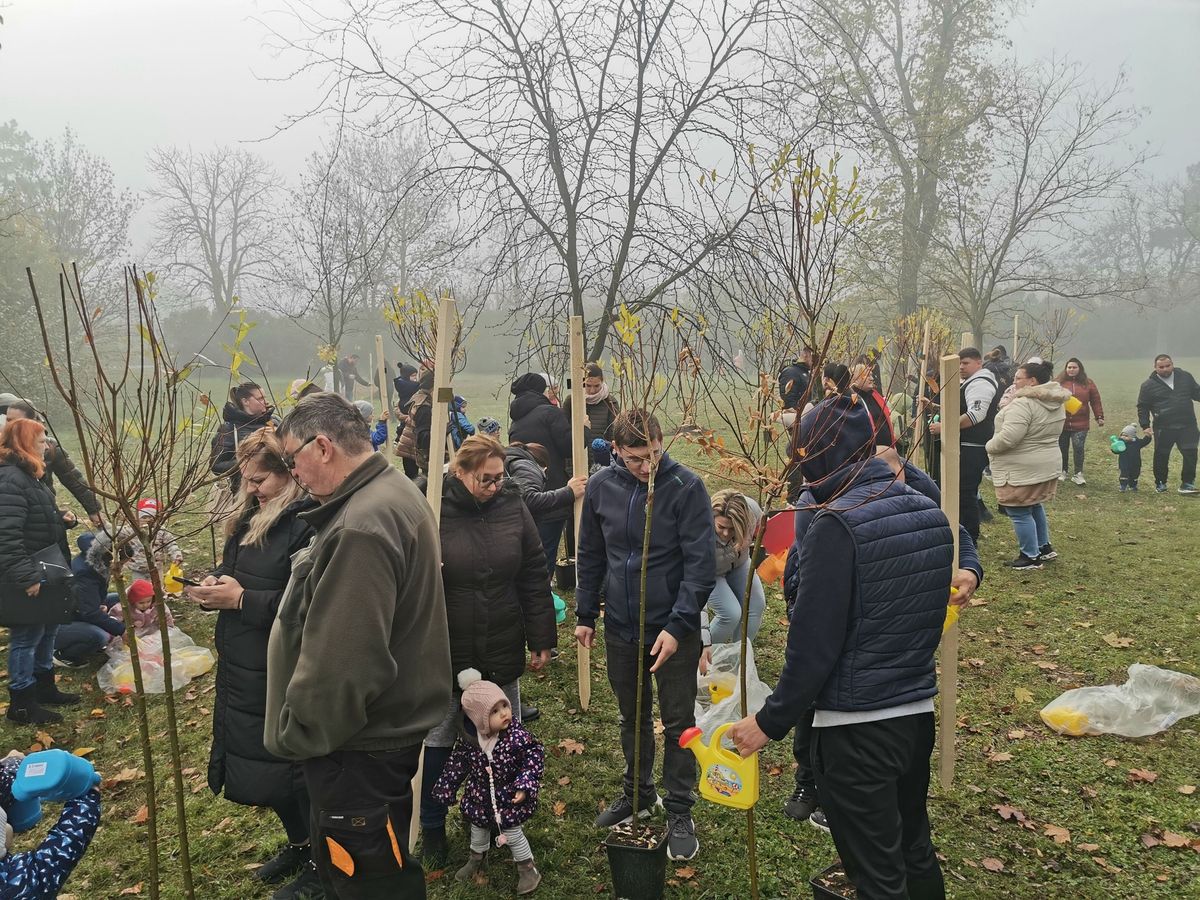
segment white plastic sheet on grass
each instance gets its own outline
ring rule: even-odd
[[[177,690],[211,669],[216,661],[210,649],[197,646],[191,638],[179,629],[173,626],[168,629],[169,643],[172,659],[172,687]],[[97,684],[105,694],[131,693],[135,691],[133,666],[128,648],[122,642],[111,645],[108,651],[109,659],[97,672]],[[166,692],[161,636],[157,632],[137,639],[139,658],[145,693],[152,694]]]
[[[1066,692],[1042,709],[1040,714],[1044,722],[1056,732],[1073,736],[1111,734],[1129,737],[1143,737],[1163,731],[1182,718],[1200,713],[1200,679],[1183,673],[1143,664],[1133,664],[1128,668],[1129,678],[1124,684],[1077,688]]]

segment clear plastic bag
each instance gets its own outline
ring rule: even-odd
[[[169,644],[172,658],[172,687],[177,690],[211,669],[215,663],[215,657],[209,649],[197,646],[191,638],[179,629],[173,626],[168,629]],[[97,684],[105,694],[129,694],[135,691],[133,667],[128,647],[122,642],[116,642],[108,647],[109,660],[97,672]],[[165,680],[161,636],[156,632],[137,639],[144,691],[149,694],[165,693]]]
[[[1142,664],[1133,664],[1128,668],[1129,678],[1124,684],[1080,688],[1067,691],[1041,710],[1041,718],[1054,731],[1072,736],[1114,734],[1129,737],[1143,737],[1163,731],[1182,718],[1200,713],[1200,679],[1186,674]]]
[[[707,674],[699,677],[695,716],[697,726],[707,736],[722,724],[736,722],[742,718],[739,662],[740,652],[740,641],[726,644],[714,644],[712,648],[712,663]],[[748,713],[754,714],[761,709],[772,689],[758,678],[752,645],[748,645],[747,680]]]

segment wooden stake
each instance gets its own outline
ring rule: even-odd
[[[1012,347],[1010,357],[1014,362],[1021,358],[1018,354],[1019,330],[1019,313],[1014,314],[1013,325],[1013,330]]]
[[[375,335],[375,354],[379,384],[381,409],[380,416],[386,409],[390,413],[390,398],[389,383],[387,379],[387,369],[384,357],[383,340],[382,335]]]
[[[958,569],[959,552],[960,396],[959,356],[954,354],[942,357],[940,362],[941,438],[941,502],[943,511],[949,521],[954,543],[952,568]],[[939,656],[941,675],[939,690],[939,780],[943,790],[950,787],[954,778],[959,627],[956,622],[943,636]]]
[[[583,321],[582,316],[571,316],[570,321],[570,367],[569,372],[572,409],[571,421],[573,473],[577,475],[588,472],[588,452],[585,446],[586,400],[583,386],[586,375],[586,368],[584,356]],[[590,704],[590,649],[576,643],[578,686],[581,710],[588,711]],[[583,505],[582,497],[574,501],[574,528],[576,548],[577,585],[578,581],[578,553],[579,531]]]
[[[445,457],[450,404],[454,398],[451,386],[452,368],[452,350],[456,319],[455,301],[448,297],[440,301],[437,326],[433,399],[428,478],[426,496],[436,521],[440,526]],[[423,775],[423,752],[412,785],[414,802],[409,832],[409,850],[413,851],[419,832],[419,809]]]
[[[908,454],[909,460],[915,460],[925,430],[923,426],[925,417],[920,401],[924,397],[927,374],[928,359],[931,349],[931,324],[927,320],[924,326],[921,355],[918,361],[917,384],[917,404],[913,415],[911,447]]]

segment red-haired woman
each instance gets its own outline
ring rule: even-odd
[[[16,587],[32,598],[38,595],[42,585],[42,571],[33,556],[53,547],[60,549],[65,566],[69,556],[63,515],[56,509],[53,492],[41,481],[47,444],[44,426],[36,421],[22,419],[8,423],[0,434],[0,581],[9,589]],[[60,722],[62,716],[41,706],[78,703],[78,695],[62,693],[56,687],[53,666],[54,639],[58,626],[30,625],[12,625],[10,629],[8,669],[9,673],[10,701],[7,718],[22,724]]]

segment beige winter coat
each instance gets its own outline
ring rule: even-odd
[[[1028,386],[1017,391],[1013,401],[998,412],[995,421],[995,435],[986,444],[994,484],[1020,486],[1038,484],[1057,478],[1061,472],[1062,458],[1058,443],[1066,415],[1063,405],[1072,394],[1055,381],[1044,384]]]

